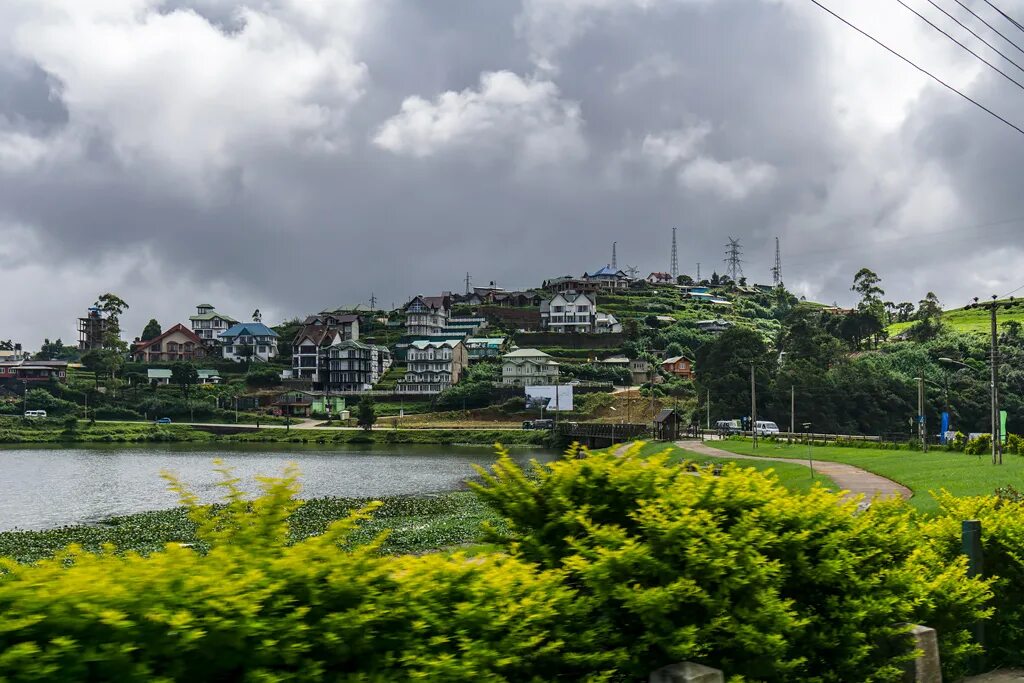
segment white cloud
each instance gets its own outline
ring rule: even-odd
[[[432,102],[416,95],[403,100],[400,113],[382,123],[372,141],[377,145],[392,152],[421,158],[434,155],[445,150],[471,147],[476,155],[482,152],[503,153],[512,145],[517,147],[522,161],[529,165],[550,163],[583,157],[587,149],[581,133],[583,121],[578,104],[561,100],[558,87],[552,81],[523,78],[509,71],[481,73],[479,88],[444,92]]]
[[[700,151],[713,129],[707,122],[700,122],[688,127],[645,136],[640,146],[640,156],[652,167],[660,172],[670,171],[675,173],[676,179],[681,186],[693,191],[711,193],[728,200],[735,201],[744,199],[754,192],[771,184],[777,177],[777,170],[769,164],[746,158],[723,161]]]
[[[332,151],[344,146],[343,120],[350,107],[363,95],[368,71],[352,54],[350,28],[338,28],[346,11],[359,20],[363,3],[350,1],[316,3],[339,11],[333,23],[320,21],[295,0],[261,3],[258,9],[237,9],[233,28],[226,31],[192,10],[162,11],[158,0],[46,0],[38,3],[36,15],[21,24],[13,38],[13,50],[19,58],[37,64],[59,84],[54,94],[69,111],[68,134],[43,141],[54,145],[71,139],[107,138],[122,165],[154,167],[196,190],[207,188],[223,171],[243,165],[252,151],[280,146]]]
[[[776,173],[772,166],[745,158],[733,161],[720,161],[712,158],[701,156],[684,165],[679,173],[679,180],[685,186],[693,190],[710,192],[730,200],[742,200],[753,192],[769,184],[775,179]]]
[[[523,9],[517,19],[516,26],[518,33],[527,41],[533,62],[541,69],[553,71],[558,70],[555,62],[557,55],[590,29],[598,19],[621,13],[633,11],[647,12],[656,10],[663,6],[685,3],[698,4],[710,2],[715,0],[524,0]]]

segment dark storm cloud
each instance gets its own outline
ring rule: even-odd
[[[56,273],[87,258],[142,252],[174,276],[184,300],[146,304],[160,315],[182,319],[214,284],[283,315],[367,300],[373,291],[386,306],[413,293],[460,289],[464,274],[512,287],[537,285],[545,277],[600,267],[618,240],[619,261],[647,271],[667,269],[670,227],[679,227],[682,270],[721,271],[722,245],[729,234],[744,241],[751,280],[767,281],[774,236],[781,235],[791,264],[786,281],[826,300],[847,300],[848,279],[860,265],[871,265],[911,298],[944,285],[927,263],[908,268],[899,248],[873,253],[863,244],[906,222],[908,173],[896,182],[849,182],[848,175],[882,174],[888,169],[850,161],[862,141],[836,125],[825,33],[785,2],[665,2],[642,7],[595,2],[584,22],[573,14],[573,35],[546,52],[551,64],[536,64],[537,40],[517,3],[376,2],[355,36],[317,35],[318,21],[297,15],[299,3],[268,1],[254,5],[283,26],[303,26],[281,41],[308,41],[313,51],[277,67],[253,58],[253,69],[309,74],[323,60],[349,60],[347,100],[325,71],[326,107],[306,108],[319,94],[300,91],[280,99],[259,90],[256,74],[249,108],[218,99],[215,92],[180,119],[167,114],[166,130],[145,128],[145,117],[119,117],[96,72],[73,68],[87,51],[34,51],[19,43],[17,67],[0,68],[0,224],[32,230]],[[1006,132],[977,120],[929,89],[892,143],[907,164],[937,165],[965,192],[955,220],[1024,215],[1013,188],[1018,163],[1006,157]],[[232,41],[244,35],[237,8],[222,1],[161,4],[164,19],[190,6]],[[123,295],[152,302],[163,281],[143,267],[113,279]],[[482,94],[481,74],[506,71],[518,102],[509,106],[506,93]],[[38,159],[22,138],[4,157],[4,130],[30,135],[49,150]],[[536,139],[551,140],[560,158],[530,161]],[[429,117],[404,116],[403,101],[418,95]],[[167,98],[167,109],[203,88],[200,69],[194,86]],[[328,121],[293,126],[296,117],[315,116],[331,111]],[[378,136],[389,122],[402,133],[385,145]],[[151,80],[142,80],[138,97],[161,96]],[[70,74],[82,82],[62,83],[45,68]],[[95,294],[85,291],[67,310],[81,309]],[[351,54],[325,52],[344,43]],[[255,40],[246,58],[264,45]]]

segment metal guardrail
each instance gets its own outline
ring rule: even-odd
[[[590,423],[562,422],[556,427],[556,431],[563,436],[570,438],[607,438],[621,440],[650,436],[651,426],[647,424],[623,423]]]

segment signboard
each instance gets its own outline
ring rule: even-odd
[[[1006,444],[1008,436],[1007,431],[1007,411],[1000,410],[1000,437],[1001,443]]]
[[[948,439],[947,435],[950,430],[949,429],[950,417],[948,412],[942,412],[941,417],[940,442],[942,444],[946,444]]]
[[[532,402],[539,407],[539,402],[544,399],[548,399],[546,410],[563,412],[573,410],[573,385],[543,385],[541,386],[530,386],[525,388],[527,403],[528,407]]]

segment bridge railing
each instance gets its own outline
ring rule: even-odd
[[[647,424],[625,423],[589,423],[561,422],[557,428],[558,433],[567,438],[605,438],[617,440],[627,440],[651,436],[651,426]]]

